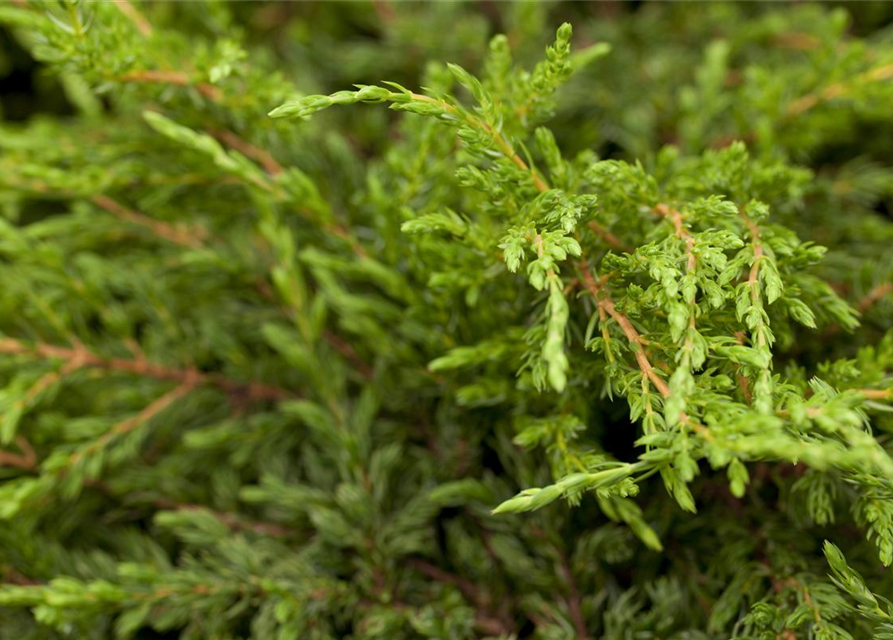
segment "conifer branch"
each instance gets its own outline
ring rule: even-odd
[[[856,308],[861,313],[865,312],[890,293],[893,293],[893,282],[885,282],[877,285],[857,303]]]
[[[12,566],[0,565],[0,583],[6,584],[10,584],[18,586],[30,586],[41,585],[40,581],[28,577]]]
[[[244,398],[250,401],[265,401],[282,400],[297,397],[294,393],[276,386],[255,382],[244,382],[231,379],[216,373],[204,373],[194,368],[180,369],[164,366],[141,359],[107,358],[95,354],[79,344],[72,348],[62,347],[44,343],[29,345],[13,338],[0,338],[0,354],[21,355],[49,360],[63,360],[72,366],[93,368],[180,383],[189,386],[212,386],[236,398]]]
[[[597,306],[605,311],[619,326],[629,342],[638,366],[645,378],[650,381],[664,398],[669,398],[672,394],[667,384],[656,372],[645,353],[643,340],[628,317],[617,310],[615,304],[603,286],[599,285],[593,277],[587,264],[582,262],[577,266],[579,266],[584,286],[596,302]]]
[[[571,55],[572,28],[563,23],[541,62],[529,70],[512,58],[518,36],[534,34],[545,15],[513,16],[488,3],[485,19],[520,27],[492,40],[484,56],[455,47],[481,37],[481,14],[474,3],[439,11],[375,2],[387,42],[371,43],[335,5],[265,9],[216,3],[204,28],[196,5],[140,14],[146,3],[14,2],[0,8],[0,32],[10,32],[39,68],[59,73],[66,101],[34,84],[40,118],[4,98],[0,124],[0,259],[2,322],[0,336],[0,437],[0,634],[225,637],[250,633],[273,637],[485,636],[602,637],[871,637],[893,620],[893,609],[872,587],[886,588],[881,568],[860,546],[852,567],[832,544],[820,555],[821,535],[868,538],[882,565],[893,564],[892,465],[883,423],[893,401],[893,330],[879,311],[850,339],[834,344],[799,327],[856,327],[856,313],[843,299],[860,273],[878,274],[856,305],[863,313],[893,292],[885,243],[891,224],[872,210],[889,195],[891,155],[874,143],[867,162],[849,163],[860,139],[881,129],[893,86],[890,44],[876,34],[841,33],[841,11],[785,12],[654,10],[675,25],[623,11],[609,17],[620,56],[561,91],[570,74],[608,51],[602,44]],[[276,103],[311,86],[390,75],[421,78],[418,93],[386,82]],[[407,118],[306,120],[324,108],[382,102]],[[240,419],[195,419],[210,393],[240,417],[247,403],[289,401]],[[421,54],[441,48],[480,67],[480,76],[453,64],[424,66]],[[308,385],[307,395],[237,377],[254,371]],[[811,93],[778,106],[779,91],[823,76]],[[691,48],[686,31],[720,34],[707,47]],[[138,234],[149,239],[131,253],[119,243]],[[297,28],[310,36],[296,43],[282,36]],[[859,527],[832,523],[848,510]],[[155,313],[157,295],[177,317]],[[302,77],[296,89],[281,59]],[[264,120],[266,110],[297,125]],[[687,562],[666,562],[665,546]],[[598,37],[585,26],[578,40]]]
[[[685,245],[686,269],[687,274],[693,277],[697,264],[697,258],[694,251],[695,240],[685,227],[683,216],[678,210],[659,203],[655,208],[655,211],[672,222],[675,234]],[[689,301],[689,314],[688,327],[690,332],[695,330],[697,311],[696,296]],[[684,342],[687,366],[691,367],[691,354],[693,347],[691,334],[687,332]]]
[[[605,311],[620,327],[629,342],[635,358],[644,380],[648,380],[659,392],[664,399],[670,399],[673,395],[668,384],[658,375],[645,352],[646,343],[635,328],[629,318],[619,311],[603,286],[599,285],[592,276],[586,263],[580,263],[579,267],[583,278],[584,286],[599,306],[603,306]],[[707,440],[712,441],[713,437],[708,428],[692,419],[685,411],[680,411],[679,416],[679,422],[689,427]]]
[[[875,67],[856,76],[851,81],[834,83],[819,91],[802,96],[788,106],[787,115],[791,117],[796,117],[811,109],[821,103],[845,96],[853,90],[863,84],[881,82],[893,78],[893,64],[885,64]]]
[[[855,390],[858,394],[863,396],[868,399],[875,400],[889,400],[893,399],[893,389],[879,389],[864,388]]]
[[[295,536],[298,531],[277,523],[259,520],[248,519],[237,513],[218,511],[202,504],[177,502],[163,498],[151,499],[151,505],[161,510],[172,511],[197,512],[208,512],[219,521],[233,531],[250,531],[256,534],[278,538],[287,538]]]
[[[747,281],[753,313],[745,313],[747,324],[751,331],[751,338],[762,355],[762,361],[758,363],[759,372],[752,391],[756,408],[763,414],[771,413],[773,384],[771,371],[772,365],[772,355],[770,349],[772,339],[765,310],[761,285],[763,264],[768,259],[764,250],[759,227],[742,208],[738,214],[744,222],[751,238],[752,260]],[[767,287],[767,299],[770,304],[780,293],[780,281],[776,275],[773,286],[775,294]]]
[[[77,360],[73,360],[68,362],[57,371],[50,371],[41,376],[26,392],[22,398],[16,401],[14,407],[21,409],[28,405],[41,395],[45,391],[61,380],[67,375],[79,369],[83,365]]]
[[[266,171],[270,176],[275,177],[283,173],[284,168],[275,158],[271,153],[250,143],[239,136],[233,131],[224,129],[212,129],[208,131],[212,136],[225,144],[229,147],[258,162]]]
[[[114,4],[119,10],[124,15],[133,22],[138,31],[144,36],[148,36],[152,35],[153,31],[152,25],[134,5],[128,0],[114,0]]]
[[[133,502],[138,504],[143,503],[164,511],[203,512],[210,514],[233,531],[249,531],[262,535],[278,538],[288,538],[297,535],[300,531],[275,522],[247,518],[242,514],[234,512],[216,510],[207,505],[198,503],[180,502],[163,497],[150,497],[139,493],[119,495],[107,484],[98,480],[89,480],[84,484],[116,500],[126,499],[125,505]]]
[[[164,506],[164,500],[155,500],[153,505],[162,509],[171,509],[179,511],[208,511],[217,519],[233,531],[249,531],[261,535],[279,538],[288,538],[296,535],[296,531],[280,524],[266,521],[247,519],[236,513],[216,511],[201,504],[175,503],[168,503],[170,506]]]
[[[606,241],[613,248],[629,253],[633,251],[633,248],[624,243],[621,239],[604,227],[594,221],[590,221],[586,224],[596,235]]]
[[[15,441],[21,452],[20,454],[13,453],[8,451],[0,450],[0,467],[15,467],[24,470],[29,471],[34,469],[37,463],[37,458],[36,453],[28,441],[24,436],[20,435],[16,437]]]
[[[199,382],[194,376],[158,398],[141,410],[137,415],[115,424],[110,430],[88,445],[70,455],[67,467],[75,466],[82,458],[92,456],[103,450],[107,445],[117,438],[130,432],[147,423],[170,406],[176,401],[184,397],[194,390]]]
[[[466,578],[448,572],[420,558],[410,557],[407,562],[410,566],[434,580],[457,587],[462,593],[476,608],[476,622],[479,629],[491,635],[503,635],[509,633],[513,630],[513,626],[505,611],[495,616],[490,610],[493,603],[488,595],[481,592],[475,584]]]
[[[453,116],[463,118],[467,124],[484,132],[489,136],[504,155],[522,171],[529,173],[534,184],[540,192],[546,192],[550,188],[538,173],[529,167],[525,161],[517,154],[508,140],[496,129],[480,118],[459,110],[454,106],[440,100],[421,94],[410,92],[412,99],[421,102],[436,105]]]
[[[690,272],[694,271],[697,260],[696,256],[693,251],[694,243],[694,238],[688,231],[685,226],[683,216],[679,211],[664,204],[658,204],[654,210],[662,216],[670,220],[673,225],[676,236],[685,243],[686,265],[686,269]]]
[[[782,33],[775,37],[775,43],[780,47],[806,51],[811,51],[821,47],[821,40],[811,34],[797,31]]]
[[[777,594],[782,594],[788,588],[795,590],[809,610],[815,624],[815,630],[819,632],[824,631],[823,626],[824,621],[819,608],[813,600],[810,594],[809,587],[793,576],[784,579],[772,574],[772,568],[767,566],[771,576],[772,588]],[[796,639],[795,629],[784,629],[781,637],[786,638]]]
[[[568,610],[576,633],[577,640],[585,640],[589,637],[582,609],[580,593],[569,562],[564,552],[558,549],[559,559],[559,568],[566,583],[568,592],[567,597]]]
[[[388,25],[394,22],[397,17],[396,12],[390,0],[372,0],[371,4],[378,18],[383,24]]]
[[[199,248],[203,246],[205,237],[204,231],[196,228],[188,229],[182,226],[177,226],[153,219],[132,209],[126,207],[105,195],[97,194],[90,199],[93,203],[123,220],[147,228],[159,237],[176,244],[190,248]]]
[[[739,366],[736,370],[736,377],[737,383],[746,403],[751,405],[753,397],[750,385],[750,380],[744,374]],[[740,346],[744,346],[745,339],[745,335],[743,331],[737,331],[735,335],[737,341]]]
[[[204,82],[195,82],[186,72],[148,69],[135,71],[114,78],[117,82],[129,83],[164,84],[188,88],[194,88],[205,97],[214,102],[219,102],[224,98],[221,90],[215,86]]]
[[[368,380],[374,378],[375,372],[374,368],[361,359],[352,345],[333,332],[326,329],[323,335],[326,342],[349,361],[352,365],[362,376]]]
[[[747,281],[750,289],[752,302],[756,305],[762,305],[761,300],[759,282],[759,274],[760,264],[764,256],[759,227],[742,211],[740,215],[744,221],[751,235],[751,241],[753,253],[753,258]],[[760,346],[765,346],[766,342],[765,337],[762,331],[757,331],[757,339]]]

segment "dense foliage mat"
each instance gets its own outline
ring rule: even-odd
[[[417,638],[893,639],[893,493],[893,256],[893,21],[889,5],[814,5],[459,3],[151,3],[14,1],[0,5],[0,71],[27,68],[32,87],[0,103],[0,428],[0,638],[386,639]]]

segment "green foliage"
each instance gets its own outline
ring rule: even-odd
[[[486,10],[472,3],[94,3],[13,2],[0,8],[3,32],[58,79],[60,103],[0,127],[0,636],[22,638],[484,638],[844,639],[893,638],[893,494],[893,325],[891,321],[893,164],[890,148],[893,50],[886,17],[860,7],[651,4],[595,19],[576,4],[503,3]],[[576,14],[576,33],[558,15]],[[507,31],[486,41],[493,23]]]

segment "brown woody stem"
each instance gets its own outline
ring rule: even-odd
[[[176,244],[192,248],[202,247],[204,234],[201,229],[191,229],[180,226],[176,226],[156,220],[134,210],[128,208],[105,195],[99,194],[92,197],[91,201],[99,207],[128,222],[142,226],[150,230],[157,236]]]
[[[165,366],[150,362],[142,358],[105,358],[94,353],[79,344],[72,348],[40,343],[29,345],[13,338],[0,338],[0,354],[23,355],[49,360],[62,360],[79,366],[119,372],[196,386],[206,385],[216,387],[229,395],[254,401],[271,400],[281,400],[297,397],[294,393],[280,387],[254,382],[245,382],[234,380],[216,373],[203,373],[194,368],[180,369]]]

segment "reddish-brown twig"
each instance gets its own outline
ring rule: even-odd
[[[80,344],[72,348],[40,343],[29,345],[13,338],[0,338],[0,354],[23,355],[44,359],[79,363],[79,366],[101,369],[174,382],[217,387],[229,395],[254,401],[279,400],[297,397],[294,393],[276,386],[253,382],[245,382],[234,380],[217,373],[203,373],[194,368],[178,369],[150,362],[140,357],[131,359],[125,358],[106,358],[93,353]]]
[[[128,433],[148,422],[167,408],[177,400],[187,395],[195,388],[196,384],[195,380],[188,380],[161,396],[141,410],[137,415],[119,422],[113,428],[85,447],[73,453],[69,459],[69,466],[75,465],[81,459],[95,454],[107,446],[111,441],[120,436]]]
[[[142,13],[127,0],[114,0],[115,5],[127,18],[131,20],[139,32],[144,36],[148,36],[152,34],[153,30],[152,26]]]
[[[693,251],[694,245],[694,237],[689,233],[684,224],[684,220],[682,215],[679,211],[664,204],[659,204],[654,207],[654,211],[672,222],[676,236],[685,243],[685,248],[687,260],[686,269],[692,272],[695,268],[697,260]]]
[[[586,640],[588,634],[582,609],[580,594],[569,562],[563,551],[558,550],[560,562],[559,567],[565,579],[568,589],[567,603],[570,617],[575,629],[577,640]]]
[[[585,287],[599,307],[603,307],[605,312],[616,322],[630,343],[635,359],[644,379],[649,381],[659,392],[663,398],[667,399],[673,395],[668,385],[656,372],[645,352],[647,341],[642,338],[627,316],[618,310],[604,286],[598,283],[592,276],[588,266],[585,262],[581,262],[578,266],[581,272]],[[714,439],[708,428],[691,419],[685,411],[679,413],[679,422],[687,426],[708,440]]]
[[[587,264],[581,262],[579,266],[583,281],[585,287],[595,301],[597,306],[605,312],[615,321],[630,343],[638,366],[644,376],[651,382],[664,398],[669,398],[672,394],[667,384],[657,373],[646,355],[642,338],[627,316],[617,310],[615,305],[609,294],[594,280]]]
[[[125,206],[105,195],[99,194],[90,198],[93,203],[121,219],[148,229],[157,236],[176,244],[192,248],[202,247],[205,235],[203,230],[172,225],[149,217]]]
[[[866,388],[862,389],[855,389],[856,392],[868,399],[875,400],[889,400],[893,399],[893,390],[887,389],[871,389]]]
[[[37,463],[37,458],[36,453],[28,441],[24,436],[20,435],[16,437],[15,441],[22,453],[17,454],[7,451],[0,450],[0,467],[4,466],[13,467],[25,470],[30,470],[34,469]]]
[[[231,131],[225,130],[212,129],[208,131],[212,136],[225,144],[229,147],[258,162],[270,175],[275,177],[283,172],[284,168],[269,152],[250,143]]]
[[[184,87],[193,87],[209,100],[220,101],[223,97],[222,91],[211,84],[200,82],[196,83],[189,75],[183,72],[163,70],[141,70],[128,73],[114,79],[120,82],[133,83],[166,84]]]
[[[835,83],[830,85],[819,91],[808,94],[790,103],[787,110],[787,115],[791,117],[798,116],[820,103],[839,97],[844,96],[853,88],[864,82],[879,82],[893,78],[893,64],[884,64],[857,75],[852,81]]]
[[[450,573],[424,560],[417,558],[409,558],[408,564],[431,579],[456,586],[470,602],[474,604],[477,608],[476,624],[482,631],[495,636],[504,635],[512,629],[511,618],[502,611],[501,615],[495,616],[489,611],[493,604],[489,596],[481,592],[474,583],[467,579]]]
[[[752,304],[761,306],[759,283],[760,264],[764,257],[764,251],[762,243],[760,231],[758,225],[742,210],[739,214],[750,232],[753,255],[753,259],[747,282],[750,289]],[[767,341],[765,331],[761,330],[756,330],[757,344],[762,347],[766,345]]]
[[[655,207],[655,211],[672,222],[676,236],[685,243],[686,267],[687,274],[693,274],[697,265],[697,258],[694,252],[694,248],[695,242],[694,238],[685,226],[683,216],[677,209],[669,207],[663,204],[659,204]],[[696,301],[693,297],[689,304],[689,328],[693,330],[695,327],[697,311]],[[693,347],[691,336],[687,335],[685,341],[685,349],[690,358]]]
[[[618,237],[605,228],[594,221],[591,221],[587,223],[590,229],[599,237],[606,241],[612,247],[628,253],[632,252],[633,249],[627,245]]]
[[[860,313],[863,313],[869,309],[887,295],[893,292],[893,282],[885,282],[876,286],[857,303],[857,308]]]
[[[252,531],[259,534],[275,537],[290,537],[298,532],[278,523],[248,519],[237,513],[217,511],[203,504],[177,502],[166,498],[153,498],[139,494],[128,493],[124,498],[127,503],[141,503],[149,504],[157,509],[169,511],[206,511],[230,529],[238,531]],[[90,480],[86,484],[112,499],[118,499],[122,497],[117,495],[110,486],[100,480]]]

